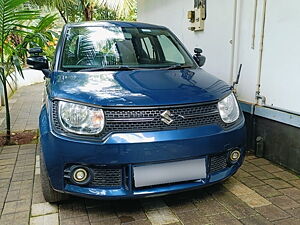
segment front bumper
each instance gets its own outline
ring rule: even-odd
[[[172,193],[207,186],[223,180],[229,177],[235,173],[242,163],[244,156],[244,148],[246,140],[244,118],[240,123],[228,130],[224,130],[220,127],[216,125],[203,126],[201,127],[176,130],[151,132],[129,133],[120,133],[110,135],[105,141],[101,142],[78,140],[62,136],[53,132],[49,123],[47,112],[44,106],[40,116],[41,145],[44,156],[46,168],[52,185],[55,190],[66,193],[93,198],[129,198]],[[207,163],[207,177],[201,180],[140,188],[135,188],[134,185],[133,165],[169,162],[185,160],[198,158],[205,158]],[[64,171],[67,165],[83,165],[87,167],[99,166],[114,167],[122,167],[124,171],[122,179],[122,186],[116,188],[80,186],[72,184],[64,178]],[[228,152],[235,148],[239,148],[242,153],[241,159],[235,164],[211,173],[209,164],[211,156]]]

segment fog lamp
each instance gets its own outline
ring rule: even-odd
[[[238,150],[233,150],[230,154],[230,161],[233,162],[233,163],[238,161],[241,155],[240,151]]]
[[[78,168],[74,170],[72,174],[72,177],[75,182],[79,183],[83,183],[89,178],[89,174],[87,170],[83,168]]]

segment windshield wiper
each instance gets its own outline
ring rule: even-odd
[[[179,69],[192,68],[192,65],[186,65],[177,64],[173,65],[169,67],[165,68],[168,70],[175,70]]]
[[[127,71],[136,70],[136,68],[132,68],[128,66],[121,66],[117,67],[99,67],[87,68],[79,70],[79,72],[86,72],[101,71]]]

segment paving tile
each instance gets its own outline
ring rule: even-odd
[[[214,200],[206,200],[204,201],[195,201],[195,204],[198,210],[200,211],[203,216],[209,216],[222,213],[228,212],[226,208],[219,203],[218,201]]]
[[[16,190],[9,190],[9,192],[8,192],[6,200],[7,202],[20,200],[27,199],[31,199],[32,193],[32,189],[18,189]]]
[[[273,204],[278,206],[279,207],[284,210],[300,207],[300,204],[293,200],[287,196],[279,196],[270,198],[269,199]]]
[[[245,160],[248,161],[253,160],[251,159],[255,159],[259,158],[254,155],[246,155],[246,156]]]
[[[56,214],[51,214],[42,216],[32,217],[30,219],[30,225],[59,225],[58,213],[54,213]]]
[[[257,166],[261,166],[270,164],[270,161],[267,160],[263,158],[256,158],[258,159],[253,159],[248,161]]]
[[[286,212],[287,212],[294,217],[300,219],[300,207],[296,208],[294,208],[286,210]]]
[[[267,179],[269,180],[264,180],[265,183],[271,186],[276,189],[280,189],[292,187],[290,184],[282,180],[278,179]]]
[[[290,188],[282,189],[278,190],[285,195],[290,197],[292,199],[298,201],[300,201],[300,190],[294,187]]]
[[[20,201],[6,202],[3,209],[2,215],[21,212],[28,211],[29,213],[30,209],[31,200],[18,200]]]
[[[127,200],[125,201],[120,201],[114,202],[114,208],[118,217],[121,221],[121,222],[124,221],[131,222],[141,220],[147,220],[147,218],[141,206],[139,201],[135,200]]]
[[[0,166],[10,165],[14,165],[16,160],[17,159],[11,158],[7,159],[0,159]]]
[[[299,190],[300,188],[300,179],[296,180],[289,181],[290,184],[298,188]]]
[[[152,225],[168,224],[175,223],[179,222],[178,218],[172,213],[170,209],[166,208],[161,208],[154,210],[146,211],[146,214]]]
[[[46,202],[43,196],[41,185],[40,179],[40,175],[35,175],[34,182],[33,193],[32,202],[33,204]]]
[[[250,174],[259,179],[262,180],[274,178],[276,177],[271,173],[268,172],[264,170],[259,170],[261,171],[256,171],[250,172]]]
[[[0,223],[2,225],[28,225],[29,219],[29,211],[25,211],[27,212],[21,212],[9,214],[3,215],[1,216]]]
[[[88,216],[90,220],[91,223],[95,223],[106,219],[118,219],[118,217],[114,210],[115,209],[111,206],[100,206],[102,207],[88,208],[87,207]]]
[[[14,153],[0,154],[0,159],[16,159],[17,157],[17,153],[16,152]]]
[[[286,219],[277,221],[274,222],[275,225],[299,225],[300,223],[300,219],[294,218],[290,218]]]
[[[224,193],[217,193],[213,195],[215,199],[219,202],[232,214],[237,218],[239,219],[251,216],[257,214],[256,211],[249,206],[236,196],[231,193],[226,192]]]
[[[237,180],[238,179],[251,176],[249,173],[241,169],[240,168],[234,176]]]
[[[222,183],[219,183],[202,189],[196,190],[194,191],[193,198],[194,200],[209,199],[213,199],[212,194],[217,193],[229,192],[228,189],[225,188]]]
[[[283,171],[284,171],[283,169],[276,165],[272,164],[267,164],[269,165],[262,165],[259,167],[266,171],[270,173],[278,172]]]
[[[58,208],[56,204],[44,203],[39,203],[37,204],[33,204],[31,208],[31,216],[39,216],[43,215],[56,213],[58,212]]]
[[[19,147],[18,145],[14,145],[12,146],[4,146],[1,152],[1,155],[6,154],[17,153],[19,151]]]
[[[34,175],[33,172],[33,171],[25,171],[18,173],[14,173],[12,177],[12,181],[14,182],[18,181],[33,180]]]
[[[260,215],[256,215],[254,216],[253,216],[241,219],[241,221],[243,224],[250,225],[270,225],[274,223],[272,223],[262,216]]]
[[[280,171],[282,172],[277,172],[273,173],[275,176],[281,178],[282,180],[289,181],[300,179],[299,177],[287,171]]]
[[[11,178],[12,172],[0,172],[0,183],[2,179],[7,179]]]
[[[193,199],[187,199],[175,198],[177,199],[171,198],[166,198],[165,201],[166,203],[169,207],[174,213],[178,213],[188,211],[192,211],[197,209],[195,205],[192,200]]]
[[[215,225],[242,225],[242,223],[240,222],[233,216],[229,213],[222,213],[224,214],[219,214],[212,216],[208,217],[209,221]]]
[[[243,164],[241,168],[245,171],[248,172],[257,171],[262,170],[260,168],[254,165],[249,163],[250,164]]]
[[[150,221],[147,219],[146,220],[132,221],[134,222],[124,223],[127,225],[152,225]],[[177,222],[177,225],[183,225],[180,223],[178,224]],[[168,224],[171,225],[173,224]],[[122,224],[124,224],[123,222]]]
[[[205,224],[209,224],[210,222],[208,218],[202,215],[201,211],[195,210],[191,211],[181,212],[175,215],[178,217],[182,224],[187,225],[192,225]]]
[[[31,172],[33,173],[35,167],[33,166],[35,165],[27,165],[25,166],[16,166],[14,170],[14,173]]]
[[[0,182],[0,192],[1,190],[2,189],[8,189],[9,188],[10,180],[11,179],[1,179]]]
[[[232,178],[227,181],[227,182],[223,184],[227,189],[235,195],[237,196],[246,194],[250,194],[254,192],[254,191],[249,188],[245,185],[239,181],[233,178]]]
[[[259,207],[271,204],[268,200],[264,198],[237,180],[231,179],[223,185],[235,195],[249,206],[252,208]]]
[[[178,218],[173,214],[169,208],[162,200],[156,199],[143,199],[141,202],[147,216],[150,221],[153,225],[166,224],[175,223],[179,222]]]
[[[33,180],[25,180],[23,181],[12,181],[10,184],[9,191],[22,190],[24,190],[31,191],[33,186]]]
[[[79,200],[75,198],[76,199],[72,201],[64,202],[64,203],[59,205],[59,215],[61,220],[65,220],[73,218],[82,217],[88,218],[87,210],[85,206],[84,201]],[[99,222],[97,221],[96,221],[94,222]]]
[[[89,220],[87,216],[82,216],[84,217],[67,218],[69,219],[60,220],[60,225],[90,225],[90,224]]]
[[[91,225],[120,225],[120,220],[117,218],[106,218],[106,219],[96,222],[91,222]],[[140,221],[138,221],[139,223],[140,225]]]
[[[268,185],[262,185],[264,186],[259,186],[251,188],[254,190],[259,194],[262,196],[267,198],[272,197],[279,196],[283,194],[279,191]]]
[[[253,208],[255,208],[263,206],[270,205],[271,203],[269,201],[258,194],[254,192],[254,193],[249,194],[245,195],[237,196],[248,205]]]
[[[36,149],[36,146],[38,145],[34,144],[23,144],[25,145],[20,145],[20,151],[24,150],[25,149]]]
[[[259,213],[270,221],[274,221],[282,219],[289,218],[290,216],[289,214],[280,209],[280,208],[273,205],[267,205],[269,206],[265,206],[257,208],[256,207],[256,211],[259,212]]]
[[[4,166],[0,166],[0,171],[3,172],[11,172],[12,173],[14,171],[15,165],[2,165]]]
[[[240,181],[250,188],[258,186],[264,185],[265,183],[258,179],[254,177],[250,176],[251,177],[245,177],[240,179]]]

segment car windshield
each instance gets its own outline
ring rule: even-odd
[[[195,63],[181,45],[167,29],[132,28],[112,26],[106,27],[90,26],[92,27],[73,27],[69,28],[64,45],[62,62],[59,68],[64,71],[75,71],[91,69],[120,69],[125,68],[129,69],[152,68],[166,68],[171,67],[175,68],[192,67],[196,67]]]

